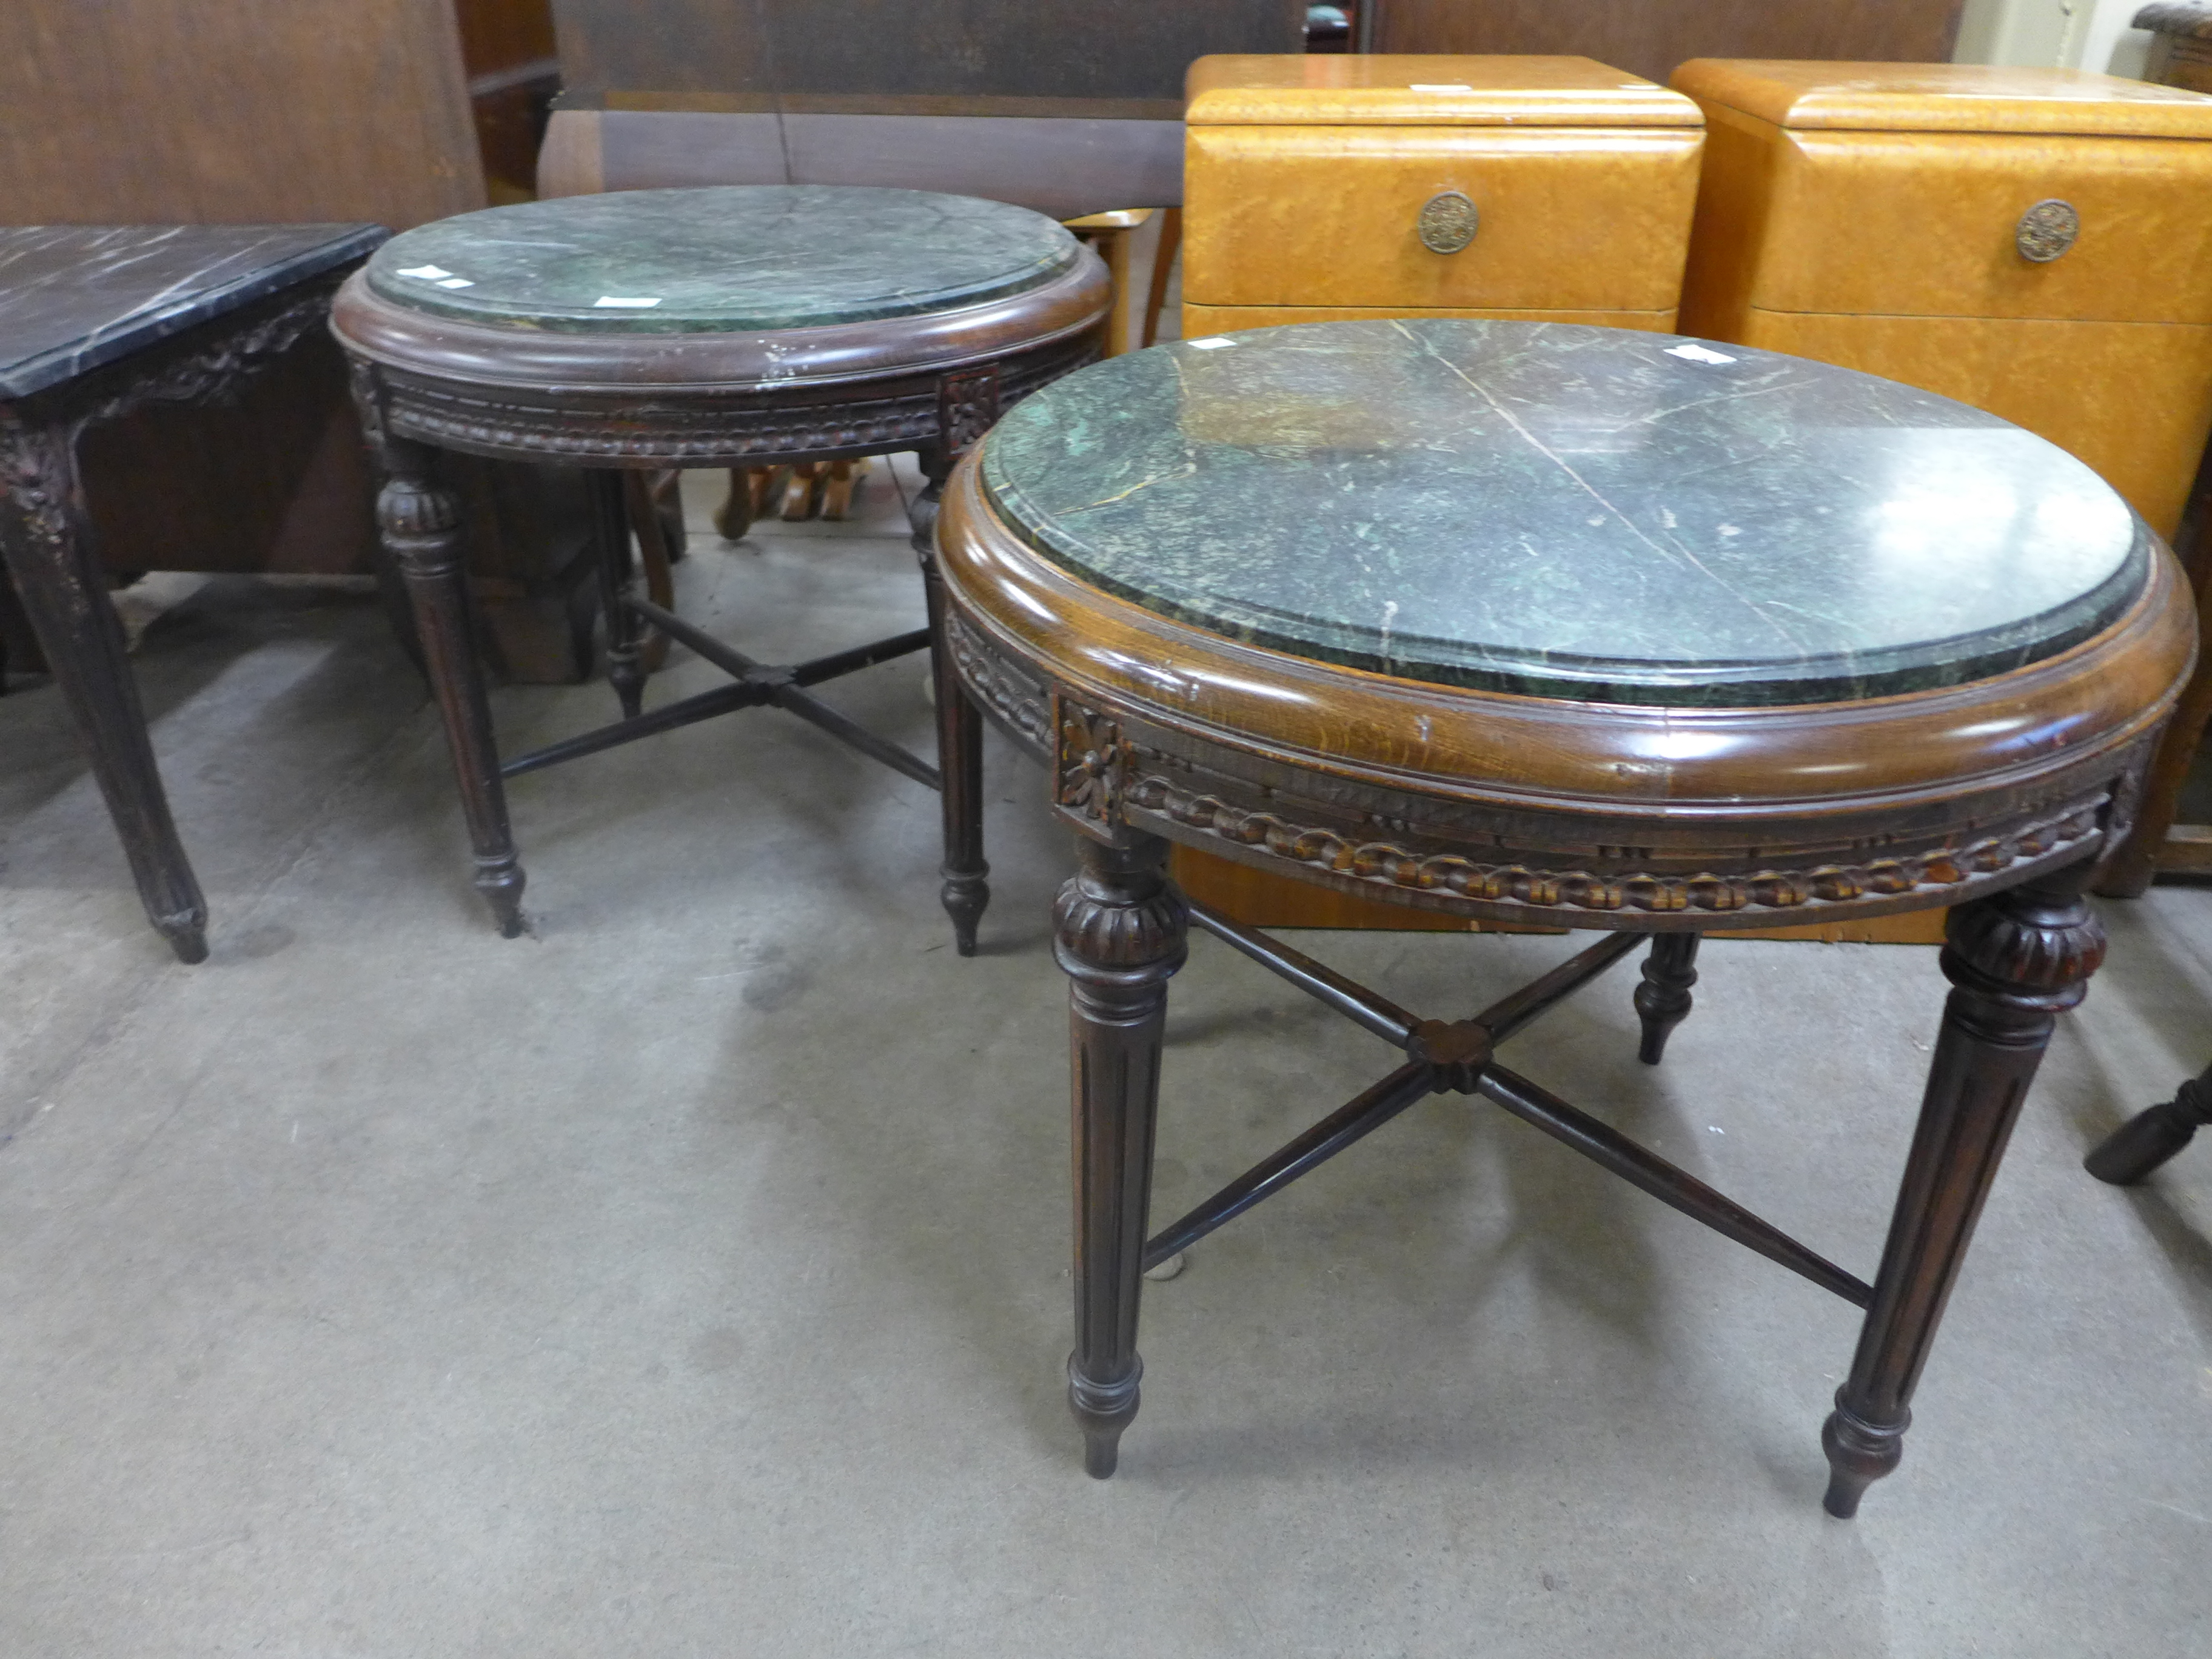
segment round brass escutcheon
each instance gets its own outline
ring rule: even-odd
[[[2046,198],[2029,207],[2019,220],[2015,233],[2015,245],[2021,257],[2033,263],[2048,263],[2059,258],[2073,246],[2081,232],[2081,216],[2072,204],[2060,198]]]
[[[1473,240],[1480,225],[1480,214],[1475,204],[1465,193],[1449,190],[1433,197],[1423,205],[1417,220],[1417,232],[1422,245],[1437,254],[1452,254],[1463,249]]]

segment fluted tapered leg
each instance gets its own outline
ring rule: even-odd
[[[2053,1028],[2056,1012],[2076,1006],[2105,951],[2105,933],[2080,891],[2090,868],[2081,864],[1952,910],[1941,965],[1953,985],[1928,1077],[1920,1117],[1854,1363],[1821,1436],[1832,1473],[1825,1507],[1839,1518],[1853,1516],[1868,1486],[1899,1466],[1915,1388],[2014,1122]]]
[[[0,425],[0,547],[44,655],[82,737],[94,773],[125,852],[149,920],[184,963],[204,960],[207,908],[176,830],[155,763],[123,630],[99,562],[70,433],[66,428],[38,428],[11,421]]]
[[[1102,1480],[1115,1472],[1121,1435],[1137,1413],[1142,1368],[1136,1341],[1168,981],[1185,960],[1188,907],[1165,875],[1168,845],[1157,837],[1139,836],[1121,848],[1079,837],[1081,872],[1063,887],[1055,907],[1055,956],[1070,979],[1074,1201],[1074,1346],[1067,1366],[1069,1404],[1085,1437],[1087,1472]]]
[[[1694,965],[1701,935],[1693,933],[1655,935],[1632,1001],[1643,1025],[1638,1058],[1644,1063],[1655,1066],[1661,1061],[1669,1033],[1689,1012],[1694,1001],[1690,990],[1698,978]]]
[[[947,629],[948,605],[936,555],[934,535],[939,501],[950,466],[950,458],[926,451],[922,458],[927,483],[912,508],[913,544],[923,573],[927,613],[939,776],[943,848],[941,901],[954,925],[958,954],[971,957],[975,951],[980,920],[989,902],[988,866],[983,852],[982,736],[981,714],[968,696],[957,672]]]
[[[405,580],[427,671],[441,710],[474,853],[474,882],[505,937],[517,937],[523,930],[520,902],[526,879],[513,841],[487,696],[475,643],[466,588],[458,498],[440,479],[438,452],[410,441],[387,438],[381,447],[386,480],[379,495],[378,514],[384,546]]]

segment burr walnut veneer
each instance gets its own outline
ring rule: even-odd
[[[1188,76],[1183,337],[1281,323],[1411,314],[1512,317],[1664,330],[1673,326],[1696,186],[1702,119],[1689,99],[1583,58],[1220,55],[1199,58]]]
[[[1704,107],[1709,134],[1681,320],[1686,331],[1879,373],[1991,410],[2067,448],[2108,479],[2163,536],[2172,536],[2212,420],[2212,96],[2100,75],[1968,66],[1706,60],[1683,64],[1673,82]],[[2037,241],[2035,219],[2048,218],[2050,234]]]
[[[1434,1091],[1482,1095],[1673,1206],[1868,1310],[1859,1349],[1824,1436],[1838,1515],[1899,1462],[1909,1401],[1987,1186],[2057,1012],[2078,1002],[2103,945],[2081,885],[2128,817],[2144,760],[2191,659],[2192,615],[2172,556],[2106,484],[2051,445],[1979,411],[1875,378],[1754,350],[1718,351],[1670,337],[1555,325],[1427,319],[1280,328],[1117,357],[1060,381],[1009,415],[953,475],[938,531],[949,651],[968,696],[1049,770],[1052,799],[1081,857],[1056,906],[1058,959],[1071,978],[1076,1249],[1071,1395],[1094,1475],[1109,1474],[1138,1402],[1140,1274]],[[1699,934],[1948,906],[1950,996],[1882,1263],[1865,1281],[1495,1060],[1503,1038],[1652,936],[1636,999],[1648,1062],[1688,1010]],[[1147,1196],[1166,988],[1195,922],[1399,1050],[1388,1077],[1183,1218],[1148,1236]],[[1529,988],[1466,1019],[1425,1018],[1182,896],[1164,870],[1170,842],[1401,906],[1606,933]]]
[[[955,458],[1012,403],[1099,354],[1109,284],[1098,259],[1051,219],[1003,204],[907,191],[760,186],[617,192],[490,210],[424,227],[395,239],[338,294],[332,324],[354,363],[356,397],[386,474],[379,507],[383,536],[409,586],[451,747],[475,854],[475,881],[505,933],[520,932],[523,875],[508,823],[502,779],[737,709],[773,703],[932,788],[939,769],[862,728],[811,694],[810,686],[935,644],[940,600],[928,539],[939,492]],[[912,513],[932,626],[790,666],[758,664],[633,592],[627,518],[649,537],[659,521],[641,500],[646,473],[665,469],[827,461],[911,448],[931,482]],[[611,679],[623,714],[616,724],[501,763],[472,645],[458,559],[459,504],[438,465],[441,450],[581,466],[594,483]],[[933,649],[945,798],[962,805],[947,890],[965,947],[981,906],[981,846],[970,846],[980,787],[975,715],[950,686],[950,665]],[[649,626],[732,674],[734,684],[646,712],[641,629]]]
[[[2060,445],[2106,478],[2163,537],[2174,538],[2212,426],[2212,98],[2185,89],[2075,71],[1969,66],[1703,59],[1682,64],[1673,81],[1705,109],[1709,133],[1681,319],[1686,331],[1877,373],[1987,409]],[[2192,696],[2154,771],[2135,840],[2104,878],[2105,891],[2138,892],[2148,883],[2207,703]]]

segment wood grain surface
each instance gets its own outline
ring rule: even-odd
[[[140,223],[370,221],[398,229],[483,205],[484,190],[452,0],[233,0],[185,7],[169,0],[9,0],[0,18],[0,219],[20,223]]]
[[[1691,58],[1713,57],[1928,62],[1949,60],[1964,0],[1371,0],[1380,7],[1374,46],[1382,52],[1581,54],[1662,82],[1679,64]]]

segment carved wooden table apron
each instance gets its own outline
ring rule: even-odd
[[[356,393],[386,474],[378,507],[385,543],[406,579],[451,749],[475,857],[475,883],[506,935],[521,932],[523,875],[508,823],[504,779],[743,708],[775,704],[933,789],[940,769],[863,728],[810,693],[811,686],[930,646],[941,606],[930,540],[937,499],[955,459],[1013,402],[1099,354],[1108,283],[1100,262],[1052,220],[1003,204],[902,191],[764,186],[624,192],[488,210],[396,237],[337,297],[332,325],[355,364]],[[932,626],[789,666],[758,664],[634,592],[623,480],[654,470],[828,460],[912,449],[920,453],[928,487],[910,512]],[[610,674],[623,717],[617,723],[501,763],[466,614],[456,498],[438,476],[439,450],[586,466],[595,477]],[[933,652],[948,839],[944,894],[963,953],[971,950],[982,890],[978,721]],[[648,624],[732,675],[735,684],[644,711],[641,633]],[[647,535],[653,514],[627,514]]]
[[[95,776],[121,840],[149,920],[185,963],[206,958],[207,907],[174,824],[150,744],[121,624],[110,601],[79,465],[79,442],[88,429],[155,404],[220,404],[321,326],[341,276],[384,237],[380,227],[326,224],[254,226],[21,227],[0,231],[0,547],[54,677],[83,736]]]
[[[1109,1474],[1138,1403],[1140,1275],[1436,1091],[1480,1094],[1679,1210],[1868,1310],[1856,1359],[1824,1432],[1836,1515],[1899,1462],[1911,1395],[2005,1139],[2057,1012],[2078,1002],[2104,944],[2081,886],[2125,822],[2146,754],[2189,666],[2192,619],[2172,557],[2096,477],[2045,442],[1960,404],[1851,372],[1750,350],[1568,325],[1424,320],[1277,328],[1119,358],[1066,379],[1006,418],[952,477],[939,532],[951,649],[969,695],[1053,774],[1055,811],[1075,832],[1082,867],[1057,900],[1057,956],[1071,980],[1077,1265],[1070,1396],[1095,1476]],[[1648,1063],[1689,1010],[1699,933],[1947,906],[1950,993],[1882,1262],[1869,1284],[1494,1059],[1498,1043],[1651,938],[1635,1000]],[[1402,1051],[1377,1085],[1148,1239],[1148,1191],[1165,996],[1194,922]],[[1468,1018],[1423,1018],[1284,945],[1185,902],[1164,873],[1171,841],[1386,900],[1474,917],[1609,932],[1534,984]]]

